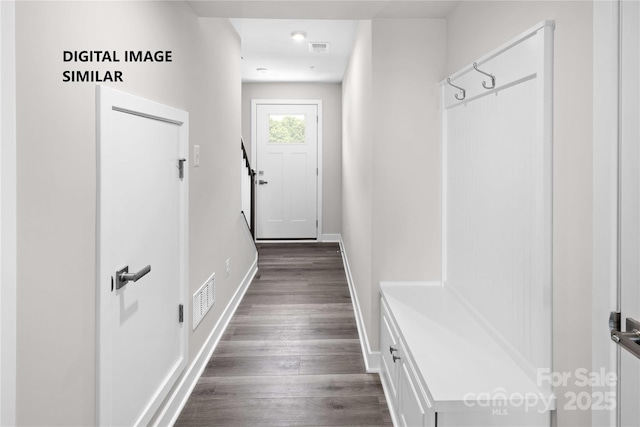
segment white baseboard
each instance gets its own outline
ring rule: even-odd
[[[318,237],[314,239],[304,239],[284,240],[280,239],[276,240],[266,239],[257,239],[256,242],[259,243],[310,243],[308,242],[336,243],[340,242],[341,238],[341,234],[323,234]]]
[[[255,259],[232,298],[224,310],[222,315],[212,330],[209,336],[177,386],[168,398],[164,407],[152,425],[155,426],[173,426],[185,405],[191,393],[196,385],[215,349],[228,324],[252,281],[257,271],[258,263],[257,253]]]
[[[322,237],[322,242],[327,243],[337,243],[341,241],[341,235],[339,234],[323,234]]]
[[[348,258],[341,235],[338,235],[344,266],[355,314],[357,327],[366,370],[369,373],[380,373],[380,359],[381,355],[380,351],[372,351],[368,338],[354,283],[349,265]]]

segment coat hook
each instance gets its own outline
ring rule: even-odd
[[[482,81],[482,86],[486,89],[491,89],[495,88],[496,79],[494,75],[489,73],[487,73],[479,69],[478,70],[477,63],[473,61],[473,68],[480,73],[485,75],[491,78],[491,86],[487,86],[486,81]]]
[[[447,78],[447,83],[453,87],[461,91],[461,97],[459,97],[459,94],[455,94],[455,98],[459,100],[464,100],[466,96],[466,90],[461,87],[457,86],[452,83],[450,78]]]

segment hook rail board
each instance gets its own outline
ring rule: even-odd
[[[440,82],[443,89],[443,103],[445,108],[450,108],[510,87],[517,81],[530,78],[534,78],[539,74],[544,74],[544,70],[539,68],[547,61],[539,61],[539,53],[547,51],[551,55],[549,59],[552,61],[553,51],[553,39],[551,35],[549,47],[544,44],[549,41],[542,34],[553,34],[555,26],[554,21],[543,21],[495,50],[472,63]],[[461,88],[467,93],[464,99],[460,99]],[[491,86],[491,78],[487,75],[493,75],[495,88]]]
[[[442,157],[443,284],[450,288],[534,380],[538,369],[551,368],[552,315],[552,189],[553,45],[554,21],[544,21],[441,82],[443,148]],[[464,99],[460,100],[462,92],[452,85],[465,89]],[[550,385],[543,385],[550,392]]]

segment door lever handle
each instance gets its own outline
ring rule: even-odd
[[[260,185],[268,184],[268,181],[263,180],[259,180],[258,183]]]
[[[619,312],[612,312],[610,318],[610,322],[611,340],[638,358],[640,358],[640,322],[632,318],[626,318],[626,332],[621,331],[621,316]]]
[[[640,332],[636,331],[630,332],[626,332],[616,331],[611,334],[611,339],[636,357],[640,359]]]
[[[136,282],[151,271],[151,267],[152,266],[148,265],[135,273],[129,273],[129,268],[130,267],[126,266],[116,272],[116,289],[119,289],[123,287],[130,281]]]

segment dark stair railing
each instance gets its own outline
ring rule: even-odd
[[[244,210],[245,204],[243,199],[243,210],[241,211],[248,226],[255,243],[255,177],[256,173],[254,169],[251,168],[250,161],[246,151],[243,139],[241,138],[241,143],[242,155],[244,163],[245,168],[250,181],[249,188],[250,188],[249,213],[249,220],[247,220],[247,216]],[[244,193],[242,197],[245,197]]]

